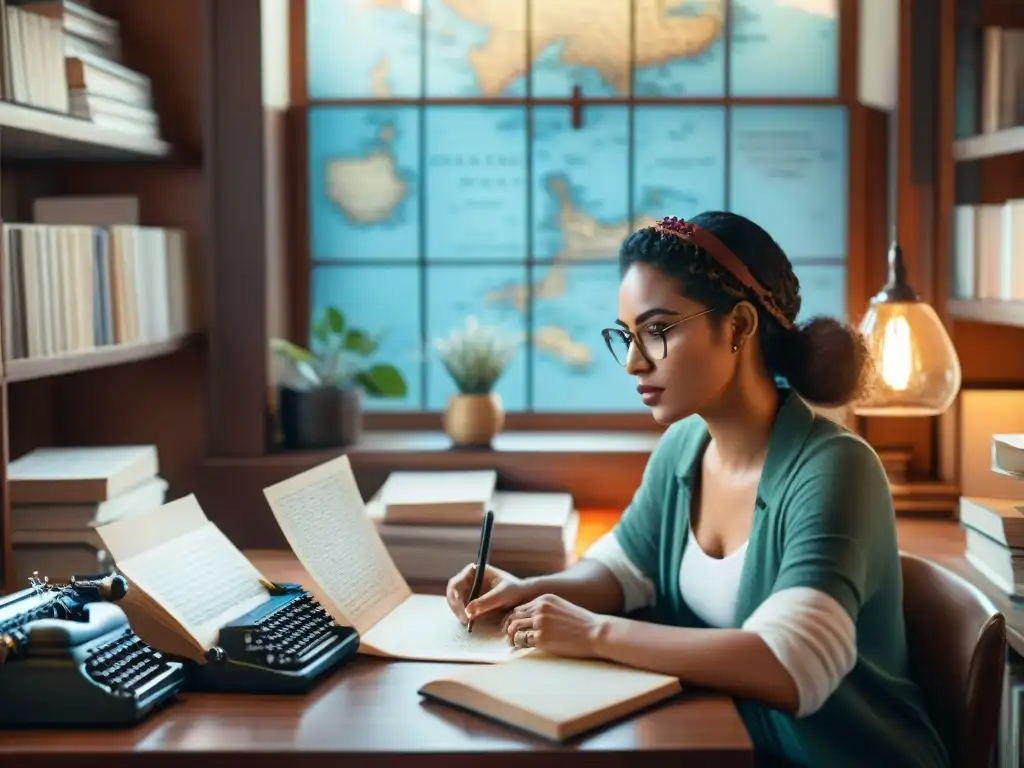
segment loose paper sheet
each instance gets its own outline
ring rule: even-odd
[[[98,527],[97,532],[121,573],[137,588],[159,605],[205,650],[217,644],[220,627],[266,602],[270,597],[260,582],[261,574],[214,524],[207,519],[194,496],[189,495],[144,514]]]
[[[477,662],[494,662],[508,657],[511,649],[493,632],[478,632],[476,624],[472,634],[455,618],[442,597],[414,595],[391,558],[367,512],[347,458],[343,455],[264,490],[271,508],[296,556],[326,595],[336,618],[353,626],[361,636],[361,652],[398,658]]]

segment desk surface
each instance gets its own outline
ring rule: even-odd
[[[462,765],[479,765],[483,758],[491,768],[521,764],[527,751],[531,767],[564,762],[569,751],[574,764],[586,768],[621,764],[627,752],[631,764],[660,765],[684,752],[686,765],[731,768],[754,765],[749,738],[730,698],[693,692],[567,745],[554,745],[438,703],[424,702],[415,691],[431,677],[457,665],[392,662],[360,657],[337,672],[308,695],[295,697],[188,694],[134,729],[110,732],[5,732],[0,735],[0,767],[89,766],[88,757],[104,768],[223,765],[225,760],[245,754],[246,767],[280,766],[282,757],[301,753],[302,768],[337,767],[341,758],[346,767],[450,768]],[[290,553],[249,553],[255,564],[271,579],[308,582]]]
[[[729,698],[692,693],[569,745],[553,745],[457,710],[421,700],[415,692],[427,678],[444,670],[446,666],[406,662],[389,663],[362,657],[340,670],[310,694],[300,697],[185,695],[162,712],[133,729],[113,732],[6,732],[0,735],[0,765],[27,768],[56,765],[161,768],[165,766],[199,768],[244,754],[247,767],[278,766],[283,756],[302,752],[303,768],[335,767],[341,757],[348,768],[361,765],[445,768],[479,763],[484,758],[492,768],[522,762],[526,751],[533,766],[561,763],[571,750],[573,763],[592,767],[619,764],[627,751],[631,761],[655,765],[684,753],[687,766],[752,766],[749,739]],[[963,535],[957,524],[947,521],[905,519],[899,522],[900,543],[903,550],[928,557],[973,581],[1007,615],[1010,640],[1017,652],[1024,654],[1024,610],[990,587],[963,558]],[[272,579],[308,582],[289,552],[253,552],[250,557]],[[614,524],[615,514],[588,514],[581,523],[580,550]]]

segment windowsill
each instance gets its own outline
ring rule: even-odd
[[[578,505],[592,508],[623,509],[637,487],[648,458],[662,433],[658,431],[508,431],[496,437],[491,448],[454,448],[443,431],[388,431],[366,430],[358,444],[344,448],[270,453],[262,457],[212,458],[206,460],[208,470],[247,470],[256,482],[261,477],[284,479],[340,455],[348,455],[364,495],[374,494],[392,470],[441,471],[491,469],[497,470],[502,487],[511,489],[564,490],[572,493]],[[898,473],[904,462],[897,460],[889,467],[896,513],[910,516],[955,517],[960,490],[953,484],[931,481],[909,481]],[[894,459],[905,459],[897,450]],[[885,464],[888,452],[881,451]]]
[[[280,457],[283,461],[302,460],[316,455],[363,454],[448,454],[456,457],[469,455],[589,453],[596,454],[650,454],[662,434],[658,431],[510,431],[497,435],[491,447],[465,448],[453,446],[449,437],[443,431],[421,430],[412,431],[386,430],[366,430],[358,443],[344,448],[304,451],[283,451],[271,453],[269,457]]]

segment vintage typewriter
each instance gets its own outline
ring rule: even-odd
[[[175,695],[185,684],[183,664],[170,660],[144,643],[131,629],[125,614],[114,602],[125,595],[128,583],[118,574],[103,577],[72,578],[67,584],[53,584],[33,577],[30,588],[0,598],[0,695],[7,705],[0,707],[0,726],[17,727],[61,726],[114,726],[135,724]]]
[[[308,691],[322,679],[325,674],[356,654],[360,638],[353,628],[340,626],[310,593],[297,584],[265,582],[264,586],[271,596],[268,602],[225,625],[219,632],[218,644],[208,651],[206,664],[188,664],[189,690],[256,693],[300,693]]]

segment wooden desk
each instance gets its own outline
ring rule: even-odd
[[[694,692],[567,745],[552,744],[443,705],[424,701],[415,691],[431,677],[457,665],[392,662],[360,657],[337,672],[309,695],[298,697],[189,694],[134,729],[110,732],[0,732],[0,768],[37,768],[55,766],[111,768],[201,768],[245,763],[246,768],[280,767],[283,759],[301,760],[301,767],[454,768],[487,764],[488,768],[561,765],[568,759],[581,768],[621,765],[626,760],[636,765],[659,766],[669,761],[710,768],[753,767],[752,747],[745,729],[730,698]],[[275,580],[309,582],[290,553],[260,552],[249,555],[265,575]]]

